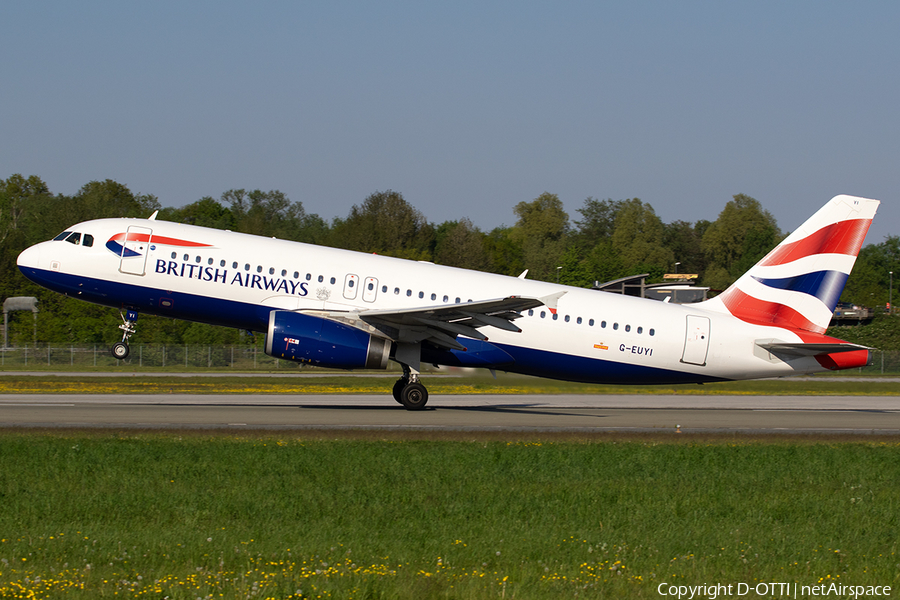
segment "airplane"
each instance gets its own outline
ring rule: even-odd
[[[681,305],[544,282],[494,274],[157,220],[157,212],[147,219],[106,218],[78,223],[52,239],[23,250],[16,264],[27,279],[67,296],[120,309],[123,337],[110,350],[116,359],[126,359],[140,313],[190,320],[265,333],[265,352],[271,356],[303,364],[343,369],[386,369],[389,359],[401,365],[402,375],[391,389],[394,399],[410,411],[425,408],[429,393],[420,380],[421,365],[473,367],[579,382],[625,384],[683,384],[776,377],[858,367],[870,364],[870,348],[825,336],[825,331],[880,201],[840,194],[831,200],[719,296],[700,303]]]

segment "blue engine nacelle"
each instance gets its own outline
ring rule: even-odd
[[[265,353],[271,356],[301,363],[324,367],[347,369],[386,369],[391,347],[390,340],[372,336],[361,330],[322,318],[289,311],[273,310],[269,316]]]

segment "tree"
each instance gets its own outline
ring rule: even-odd
[[[235,230],[235,221],[231,210],[227,208],[210,196],[206,196],[195,202],[177,209],[171,208],[163,210],[158,218],[165,220],[200,226],[226,230]]]
[[[483,241],[484,249],[488,259],[488,270],[495,273],[513,276],[519,276],[525,269],[522,247],[512,239],[512,227],[501,226],[494,229],[486,235]]]
[[[708,268],[703,282],[710,287],[722,289],[727,287],[775,246],[783,237],[775,219],[769,212],[763,209],[757,200],[743,194],[737,194],[729,201],[718,217],[706,230],[702,239],[702,247],[708,263]]]
[[[485,250],[484,241],[485,235],[466,218],[459,220],[442,223],[435,231],[435,244],[434,261],[439,264],[484,271],[488,269],[490,261]]]
[[[346,219],[336,219],[332,227],[331,238],[331,245],[347,249],[418,260],[431,260],[434,240],[434,229],[420,212],[410,205],[400,193],[390,190],[383,192],[376,192],[367,197],[361,205],[354,205]]]
[[[561,266],[561,260],[566,248],[567,236],[569,229],[569,218],[557,195],[546,192],[531,202],[522,201],[513,208],[518,220],[510,233],[510,239],[521,247],[524,263],[533,278],[549,281],[556,281],[557,266]]]
[[[659,278],[674,263],[673,252],[663,246],[664,234],[664,225],[650,205],[637,198],[622,201],[616,213],[615,226],[611,239],[625,267],[633,274],[648,272]]]
[[[291,202],[285,194],[277,190],[265,192],[257,189],[249,192],[243,189],[231,189],[221,195],[221,205],[230,205],[230,216],[234,230],[246,233],[295,241],[318,243],[323,240],[327,232],[327,225],[317,214],[307,214],[300,201]]]
[[[616,216],[624,201],[598,200],[589,196],[584,202],[584,206],[576,210],[582,215],[582,220],[576,222],[576,237],[579,244],[589,248],[604,240],[610,239],[615,228]]]
[[[674,260],[680,263],[677,268],[677,273],[691,273],[703,276],[706,269],[706,259],[701,247],[703,235],[710,224],[710,221],[702,220],[693,223],[678,220],[664,225],[663,246],[672,251]]]
[[[889,288],[891,281],[890,271],[893,271],[893,281],[896,288],[900,282],[900,236],[887,236],[884,242],[868,245],[861,250],[841,296],[841,301],[869,307],[885,306],[891,296]],[[894,302],[900,302],[900,293],[893,293]]]
[[[21,221],[26,211],[30,208],[30,204],[50,197],[50,192],[45,183],[38,177],[34,175],[25,178],[20,174],[11,175],[7,180],[0,180],[0,244],[4,243],[11,233],[19,231],[21,226]]]

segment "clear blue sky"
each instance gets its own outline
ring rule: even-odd
[[[585,198],[638,198],[650,203],[664,221],[714,219],[734,193],[751,194],[775,215],[782,230],[791,230],[838,192],[877,198],[883,202],[867,242],[900,233],[900,120],[900,3],[892,2],[368,2],[34,1],[0,3],[0,176],[39,174],[54,193],[73,194],[88,180],[112,178],[136,192],[155,194],[164,206],[179,206],[235,188],[279,189],[325,219],[342,216],[376,190],[396,189],[433,223],[469,216],[482,230],[515,223],[512,206],[547,191],[559,194],[574,221]]]

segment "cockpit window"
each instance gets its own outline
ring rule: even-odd
[[[53,241],[66,241],[75,245],[82,245],[88,247],[92,247],[94,239],[92,235],[88,234],[82,234],[78,232],[66,231],[53,238]]]

